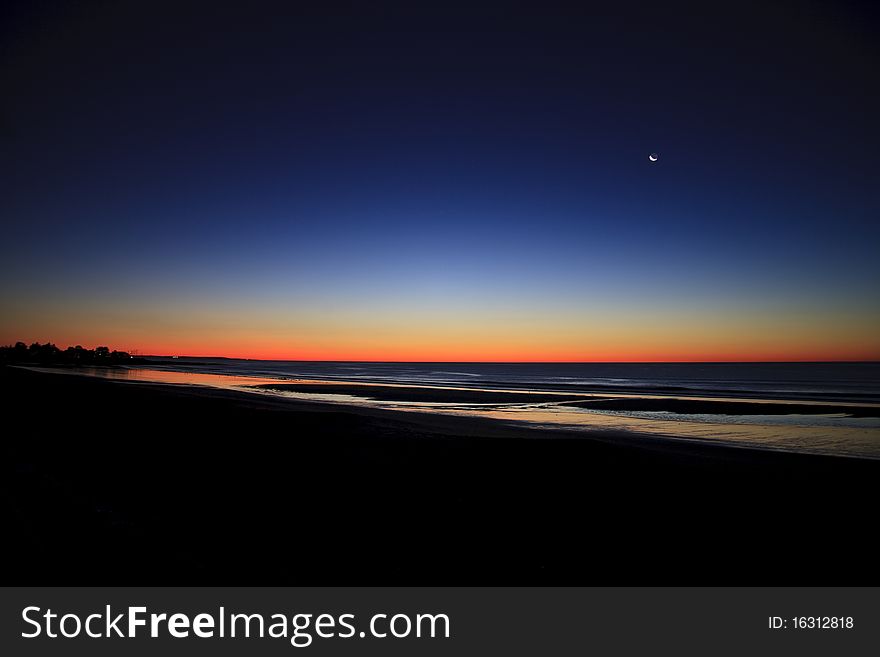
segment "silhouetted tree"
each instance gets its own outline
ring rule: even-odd
[[[93,350],[88,350],[79,345],[62,350],[52,343],[41,344],[37,342],[28,345],[20,341],[13,346],[0,346],[0,363],[26,363],[83,365],[98,364],[103,365],[145,363],[145,359],[133,359],[128,352],[115,350],[111,351],[109,347],[100,346]]]

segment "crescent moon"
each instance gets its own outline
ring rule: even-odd
[[[655,154],[651,154],[650,156],[649,154],[649,159],[651,162],[655,162],[659,159],[657,155]]]

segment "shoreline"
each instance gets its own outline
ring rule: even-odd
[[[91,583],[282,584],[565,584],[706,584],[707,571],[691,558],[692,550],[709,551],[723,569],[713,570],[715,581],[790,583],[807,567],[821,583],[864,582],[876,577],[870,521],[880,463],[871,460],[759,450],[610,433],[566,432],[507,426],[491,420],[311,404],[229,390],[109,381],[0,368],[4,395],[14,413],[25,419],[25,433],[4,442],[7,470],[3,483],[7,508],[4,522],[21,569],[39,568],[43,582],[79,582],[77,573],[88,572]],[[782,571],[755,546],[757,542],[788,560]]]
[[[684,444],[700,447],[754,450],[763,452],[880,460],[879,452],[805,445],[790,447],[763,442],[740,433],[737,437],[708,437],[694,433],[693,427],[713,426],[724,436],[726,429],[753,425],[725,425],[723,415],[700,422],[689,421],[686,414],[727,412],[732,414],[776,416],[811,412],[819,417],[829,414],[846,414],[847,418],[874,418],[880,407],[835,404],[831,402],[792,402],[776,400],[749,401],[745,400],[697,398],[567,395],[550,392],[521,392],[506,390],[481,390],[379,383],[302,381],[297,383],[230,375],[136,369],[129,372],[160,375],[146,378],[109,377],[69,368],[14,366],[18,369],[42,374],[77,375],[116,384],[155,386],[209,396],[223,392],[229,400],[241,394],[256,409],[263,402],[270,408],[288,408],[301,411],[332,411],[387,418],[463,435],[487,434],[504,437],[527,436],[544,439],[588,439],[647,448],[653,443]],[[592,414],[591,420],[576,424],[559,421],[558,412],[579,408],[599,411],[664,411],[671,415],[663,419],[644,420],[639,426],[622,428],[603,425],[604,415]],[[551,409],[558,417],[529,418],[530,412]],[[283,396],[286,392],[327,397],[323,399]]]

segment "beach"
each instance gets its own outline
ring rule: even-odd
[[[1,367],[8,426],[22,426],[19,434],[6,433],[4,488],[7,534],[16,568],[8,579],[71,584],[380,584],[384,585],[527,584],[868,584],[877,576],[872,538],[880,461],[753,449],[613,431],[578,432],[513,425],[484,418],[325,404],[204,387],[118,381]]]

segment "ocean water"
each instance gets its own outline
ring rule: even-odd
[[[270,361],[192,358],[150,358],[151,367],[169,370],[282,379],[299,379],[460,387],[464,388],[603,393],[662,394],[680,396],[717,396],[744,398],[880,403],[880,363],[467,363],[398,363]]]

